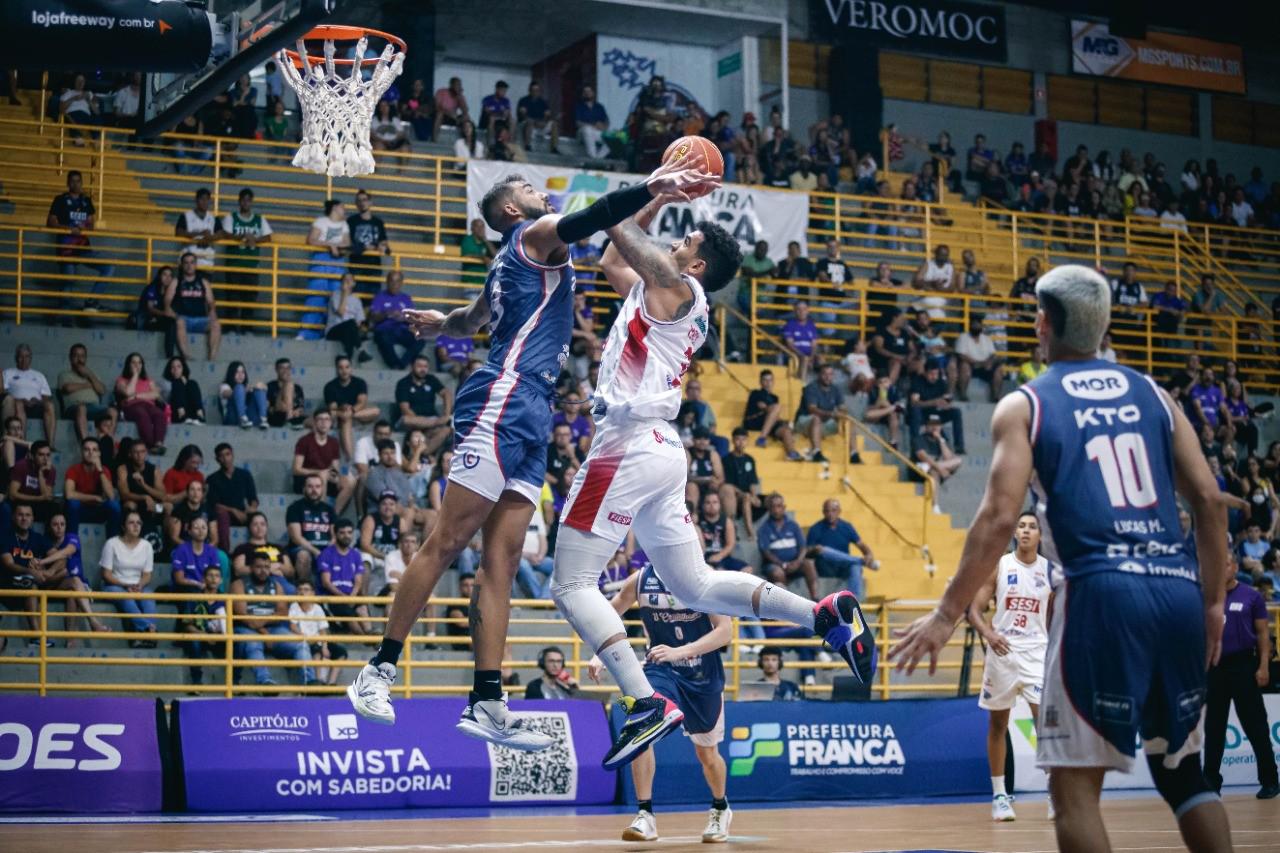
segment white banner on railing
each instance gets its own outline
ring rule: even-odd
[[[664,208],[649,230],[650,234],[661,240],[679,239],[695,228],[695,223],[705,219],[718,223],[736,237],[746,253],[750,253],[759,239],[769,243],[769,255],[776,260],[785,257],[787,243],[794,240],[805,246],[809,203],[807,193],[774,190],[751,186],[727,185],[716,192],[687,204],[673,204]],[[478,202],[495,182],[512,173],[522,174],[538,191],[549,193],[555,211],[566,213],[585,208],[603,194],[644,179],[640,175],[605,172],[593,172],[542,165],[470,160],[467,169],[468,219],[478,216]],[[603,241],[603,235],[592,239],[598,244]],[[489,236],[495,239],[499,236],[490,231]]]

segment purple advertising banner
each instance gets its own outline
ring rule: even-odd
[[[395,726],[380,726],[357,716],[346,699],[199,699],[174,702],[175,724],[179,730],[187,806],[192,811],[286,811],[294,809],[349,809],[527,804],[594,804],[614,801],[615,775],[602,769],[599,762],[612,741],[601,704],[585,701],[512,701],[513,711],[556,738],[554,746],[543,752],[527,753],[494,746],[462,735],[453,728],[466,703],[460,698],[397,700]]]
[[[158,739],[155,701],[150,699],[7,696],[0,705],[0,812],[55,812],[106,813],[159,811],[162,807],[162,767]]]

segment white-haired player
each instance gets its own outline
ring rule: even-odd
[[[1016,818],[1005,784],[1006,738],[1011,710],[1020,694],[1025,699],[1037,721],[1043,688],[1048,635],[1047,616],[1052,598],[1050,563],[1039,552],[1041,533],[1035,512],[1025,511],[1018,518],[1015,529],[1016,549],[1002,557],[991,577],[982,587],[967,611],[968,620],[988,644],[979,706],[989,711],[987,746],[993,789],[992,820],[1011,821]],[[983,615],[994,595],[995,613],[989,625]]]
[[[751,575],[711,570],[705,562],[701,539],[685,505],[687,464],[683,446],[671,424],[680,406],[682,377],[707,336],[709,316],[706,294],[723,288],[737,273],[742,255],[736,240],[720,226],[705,222],[664,249],[650,241],[644,230],[671,195],[657,197],[634,218],[606,230],[612,241],[600,261],[608,282],[625,299],[606,341],[593,408],[597,429],[587,460],[578,472],[562,514],[553,575],[553,596],[562,614],[604,663],[620,688],[628,717],[603,763],[609,769],[628,763],[654,741],[680,725],[684,715],[672,699],[655,692],[630,646],[622,621],[599,590],[596,579],[630,529],[670,593],[691,610],[792,622],[813,630],[843,655],[856,676],[866,682],[875,670],[875,643],[853,594],[841,591],[816,604]]]

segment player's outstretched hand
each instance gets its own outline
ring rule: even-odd
[[[647,185],[656,198],[665,198],[666,203],[691,200],[693,193],[702,195],[721,186],[721,177],[700,171],[693,165],[699,160],[691,152],[684,156],[660,165],[647,179]]]
[[[417,337],[422,338],[436,337],[440,334],[447,315],[440,311],[433,309],[420,310],[412,309],[405,309],[402,313],[402,317]]]
[[[954,630],[955,623],[946,619],[937,609],[916,620],[908,627],[894,632],[894,636],[897,641],[890,649],[888,657],[897,664],[896,669],[900,671],[905,668],[908,675],[912,674],[921,660],[928,655],[930,676],[935,674],[939,652],[950,638]]]
[[[681,653],[678,649],[665,645],[657,645],[650,648],[647,654],[647,660],[652,663],[669,663],[684,659],[687,655]]]

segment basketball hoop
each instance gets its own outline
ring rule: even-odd
[[[378,102],[402,70],[406,48],[405,42],[396,36],[359,26],[322,25],[315,28],[296,43],[297,50],[282,49],[277,57],[285,79],[298,96],[302,117],[302,141],[292,165],[317,173],[334,177],[363,175],[374,172],[375,167],[370,140],[370,126]],[[369,36],[387,41],[379,56],[364,57]],[[323,41],[324,59],[308,55],[305,41]],[[335,43],[355,43],[349,57],[335,57]]]

